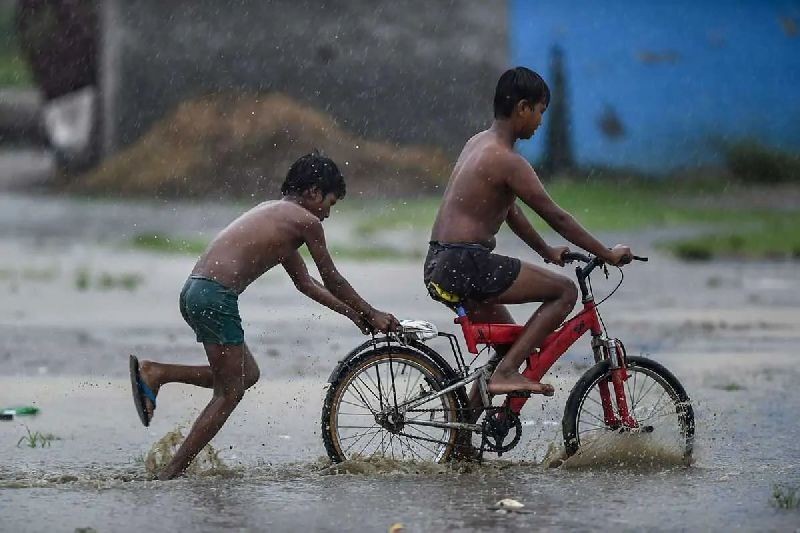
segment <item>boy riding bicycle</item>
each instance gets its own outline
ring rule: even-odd
[[[201,366],[177,365],[138,360],[131,355],[130,366],[134,402],[142,422],[146,427],[152,418],[158,389],[166,383],[177,382],[213,389],[213,398],[198,418],[171,462],[159,475],[159,479],[170,479],[181,474],[201,450],[220,429],[247,389],[257,382],[260,371],[246,343],[238,309],[238,297],[253,281],[278,264],[282,265],[300,292],[350,319],[365,333],[375,329],[385,332],[396,329],[398,323],[393,315],[376,310],[360,297],[336,268],[327,249],[322,223],[330,214],[331,207],[346,194],[344,180],[333,160],[314,152],[298,159],[291,167],[281,188],[282,200],[264,202],[243,214],[217,235],[197,262],[180,295],[180,312],[204,347],[210,364]],[[324,286],[310,276],[298,249],[303,243],[307,246],[323,280]]]
[[[515,201],[518,197],[567,240],[614,265],[621,265],[630,261],[632,254],[629,247],[619,245],[609,250],[551,199],[530,164],[513,149],[517,139],[530,139],[539,126],[550,99],[549,88],[539,75],[522,66],[504,72],[498,82],[494,98],[494,121],[488,129],[473,136],[465,145],[454,167],[433,227],[424,268],[424,281],[432,298],[447,304],[461,302],[472,321],[486,323],[515,323],[504,304],[543,303],[527,322],[521,335],[512,346],[496,346],[499,361],[488,384],[489,392],[495,394],[529,392],[550,395],[554,393],[553,386],[532,381],[519,374],[519,368],[534,348],[539,347],[544,339],[562,323],[577,302],[577,288],[569,278],[518,259],[494,254],[495,237],[503,222],[532,249],[547,261],[563,266],[563,254],[569,250],[566,246],[549,246],[535,230]],[[481,398],[474,386],[469,398],[474,421],[481,415]]]

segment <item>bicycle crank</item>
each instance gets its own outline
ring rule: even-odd
[[[514,448],[519,442],[521,438],[522,428],[521,422],[518,415],[505,406],[493,412],[488,411],[482,423],[481,454],[484,449],[496,453],[500,456],[504,453]]]

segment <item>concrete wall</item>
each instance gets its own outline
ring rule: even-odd
[[[511,62],[532,67],[549,80],[549,50],[556,42],[563,48],[571,107],[573,148],[579,163],[633,166],[653,172],[718,161],[723,143],[750,137],[769,145],[800,151],[800,4],[787,0],[677,0],[658,2],[573,0],[568,7],[558,0],[511,0],[510,7]],[[540,158],[544,135],[521,144],[521,151],[532,158]]]
[[[360,135],[401,143],[434,144],[455,152],[472,133],[492,120],[491,102],[496,79],[508,63],[507,11],[503,1],[465,0],[436,1],[416,0],[358,0],[340,1],[288,0],[223,2],[218,0],[109,0],[102,3],[103,45],[101,67],[105,151],[111,152],[135,140],[182,99],[223,90],[280,91],[333,115],[342,126]]]

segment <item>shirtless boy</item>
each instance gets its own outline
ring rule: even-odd
[[[575,305],[578,293],[575,284],[568,278],[527,262],[493,253],[495,237],[503,222],[534,251],[547,261],[563,266],[562,255],[569,249],[564,246],[549,246],[534,229],[516,202],[518,197],[567,240],[614,265],[630,262],[632,255],[629,247],[619,245],[610,250],[590,234],[570,215],[551,199],[530,164],[513,149],[517,139],[530,139],[539,126],[550,99],[549,88],[539,75],[523,66],[506,71],[499,79],[494,99],[494,120],[490,128],[475,135],[465,145],[454,167],[432,230],[430,247],[425,261],[424,280],[432,296],[439,300],[451,300],[454,295],[461,300],[471,320],[478,322],[514,323],[504,304],[543,302],[526,324],[520,338],[511,347],[497,347],[499,361],[489,383],[489,391],[495,395],[521,391],[553,395],[553,386],[532,381],[519,374],[520,366],[535,347],[540,346],[545,337],[559,326]],[[470,399],[475,420],[480,414],[480,398],[474,387]]]
[[[201,414],[172,460],[159,475],[159,479],[171,479],[181,474],[201,450],[219,430],[242,398],[245,390],[255,384],[259,377],[259,369],[246,343],[238,310],[238,297],[253,281],[278,264],[282,265],[300,292],[350,319],[365,333],[375,329],[385,332],[396,328],[398,323],[393,315],[376,310],[363,300],[337,270],[326,247],[322,221],[329,216],[331,207],[345,195],[345,183],[335,163],[315,152],[301,157],[292,165],[282,186],[283,199],[261,203],[237,218],[214,239],[197,262],[180,295],[180,311],[204,347],[210,365],[190,366],[141,361],[131,356],[130,365],[134,402],[142,422],[146,427],[152,418],[159,388],[167,383],[178,382],[213,389],[213,397]],[[310,276],[298,248],[305,243],[319,271],[324,285]]]

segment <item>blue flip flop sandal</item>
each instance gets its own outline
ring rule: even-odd
[[[156,403],[156,394],[150,388],[141,378],[139,370],[139,363],[136,356],[130,355],[129,361],[130,375],[134,405],[138,415],[142,423],[145,427],[149,426],[150,420],[150,416],[146,408],[145,399],[150,399],[155,409]]]

